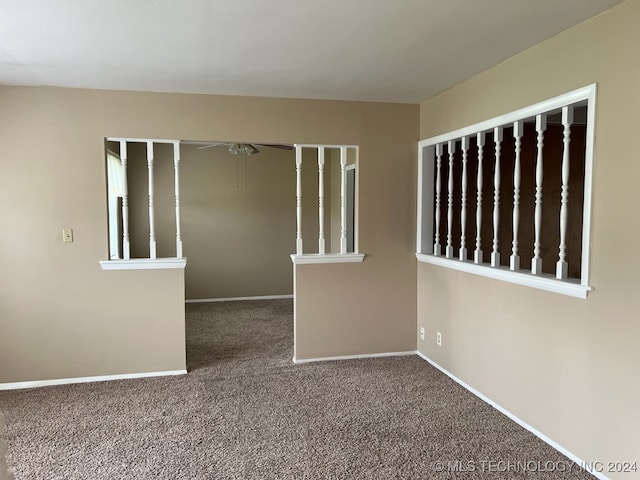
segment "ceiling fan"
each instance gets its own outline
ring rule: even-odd
[[[236,155],[240,154],[249,155],[260,153],[260,150],[256,147],[266,147],[275,148],[288,151],[293,150],[293,146],[282,144],[256,144],[233,142],[215,142],[197,147],[197,149],[204,149],[219,146],[224,146],[228,148],[229,153]]]
[[[294,147],[290,145],[280,144],[255,144],[235,142],[213,142],[211,143],[199,144],[202,145],[195,148],[200,149],[205,149],[220,146],[226,147],[230,153],[236,157],[236,188],[239,188],[238,156],[240,153],[244,158],[244,168],[245,188],[248,188],[247,171],[247,156],[260,153],[260,150],[256,147],[267,147],[290,151],[294,149]]]

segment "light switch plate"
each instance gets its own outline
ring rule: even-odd
[[[73,230],[70,228],[63,228],[62,234],[63,242],[64,243],[72,243],[73,241]]]

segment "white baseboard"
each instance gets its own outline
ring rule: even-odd
[[[0,390],[5,390],[28,389],[49,386],[82,383],[107,381],[127,379],[132,379],[153,377],[183,375],[188,372],[185,370],[176,370],[174,371],[148,372],[128,374],[122,374],[102,376],[82,377],[68,378],[47,380],[18,382],[12,383],[0,383]]]
[[[192,299],[185,300],[185,303],[200,303],[221,302],[234,301],[257,300],[287,299],[292,299],[294,294],[287,294],[285,295],[278,295],[256,296],[239,297],[219,298]]]
[[[416,355],[417,351],[404,351],[402,352],[391,352],[371,354],[349,355],[344,356],[324,357],[305,359],[296,359],[295,357],[292,359],[295,364],[299,364],[316,362],[331,361],[349,360],[356,359],[377,358],[384,357],[396,357]]]
[[[506,416],[513,421],[533,434],[547,444],[570,459],[583,468],[589,473],[602,480],[610,480],[604,474],[589,468],[590,464],[581,459],[548,437],[524,421],[507,410],[484,395],[423,354],[418,351],[417,355],[467,390]]]

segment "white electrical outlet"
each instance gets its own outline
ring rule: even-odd
[[[424,327],[421,327],[420,330],[420,338],[421,340],[425,340],[425,331]]]
[[[442,346],[442,337],[441,332],[437,332],[436,338],[436,342],[438,346]]]

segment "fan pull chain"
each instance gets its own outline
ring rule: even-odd
[[[235,161],[236,179],[236,188],[238,191],[239,187],[239,183],[238,168],[238,159],[236,154],[235,156]]]

